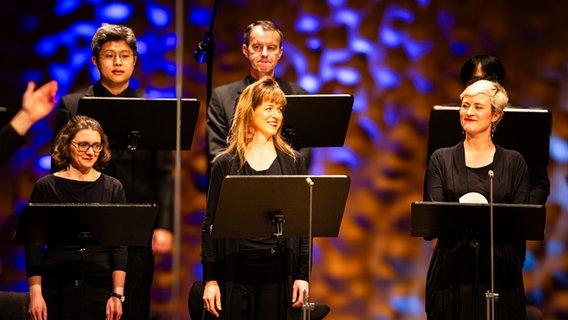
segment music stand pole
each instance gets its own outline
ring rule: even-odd
[[[302,320],[309,320],[311,311],[315,310],[315,304],[309,302],[309,287],[311,278],[310,273],[311,275],[312,255],[312,230],[313,208],[313,188],[314,184],[313,180],[307,176],[306,181],[309,187],[309,203],[310,203],[309,207],[308,238],[309,242],[308,261],[308,291],[304,290],[303,294],[302,313]]]
[[[490,279],[490,293],[488,290],[486,293],[486,319],[495,319],[495,301],[498,300],[498,294],[494,290],[494,229],[493,206],[493,178],[494,174],[493,170],[489,170],[488,174],[490,178]]]

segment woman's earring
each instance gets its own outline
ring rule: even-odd
[[[496,126],[495,122],[492,122],[491,125],[491,136],[493,139],[494,135],[494,134],[496,130]]]

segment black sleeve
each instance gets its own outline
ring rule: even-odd
[[[32,276],[42,275],[42,266],[43,246],[28,246],[30,245],[24,247],[25,251],[26,270],[26,274],[28,278]],[[48,198],[49,187],[45,180],[39,180],[34,186],[31,193],[30,198],[30,203],[46,203],[50,202]]]
[[[438,150],[432,154],[427,167],[425,175],[424,188],[424,194],[423,201],[447,201],[444,190],[444,182],[446,178],[443,177],[447,174],[443,169],[442,153]]]
[[[118,270],[127,271],[128,253],[127,246],[116,246],[114,247],[110,247],[110,266],[112,271]],[[122,185],[118,180],[114,179],[110,179],[110,185],[106,190],[111,190],[112,194],[112,203],[126,203],[126,198],[124,189]]]
[[[172,231],[173,227],[173,178],[172,174],[173,164],[173,159],[171,151],[158,151],[156,157],[156,161],[157,179],[155,187],[157,200],[158,200],[159,210],[156,221],[155,228],[163,228]]]
[[[0,129],[0,164],[2,163],[18,150],[22,146],[25,144],[25,137],[18,134],[9,123]]]
[[[211,174],[208,193],[207,192],[206,210],[202,228],[202,255],[203,279],[205,282],[211,280],[216,280],[215,267],[217,256],[215,241],[211,236],[210,231],[214,220],[222,181],[228,173],[227,169],[228,165],[224,163],[223,158],[218,158],[213,164]]]
[[[308,281],[311,266],[309,264],[309,251],[311,250],[310,245],[309,238],[299,238],[299,248],[298,257],[296,263],[296,268],[294,271],[293,280],[303,280]],[[304,156],[300,152],[296,152],[296,174],[301,175],[306,175],[308,172]]]
[[[530,166],[528,167],[530,179],[530,204],[540,204],[545,205],[547,201],[548,197],[550,193],[550,181],[548,175],[547,167],[543,166]]]
[[[227,117],[223,103],[223,98],[218,90],[213,90],[207,110],[207,128],[208,150],[208,159],[209,161],[227,147],[227,138],[231,124],[227,121]]]

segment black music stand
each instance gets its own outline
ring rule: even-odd
[[[350,186],[350,178],[346,176],[337,176],[277,175],[275,176],[228,176],[223,180],[212,230],[212,237],[223,238],[240,238],[273,237],[279,239],[286,237],[303,237],[309,239],[309,266],[312,266],[312,237],[336,237],[338,234]],[[308,292],[304,292],[304,301],[302,305],[302,316],[304,320],[311,318],[309,313],[315,309],[315,304],[309,302]],[[308,271],[308,284],[310,275]]]
[[[282,134],[289,144],[296,149],[307,147],[339,147],[343,146],[349,123],[354,99],[352,95],[346,94],[317,94],[313,95],[286,95],[287,105],[285,109],[284,122],[282,130]]]
[[[551,131],[552,116],[549,110],[542,108],[529,108],[507,107],[494,135],[493,140],[495,143],[505,148],[515,150],[522,154],[528,166],[538,166],[547,167],[549,162],[549,142]],[[459,118],[459,106],[434,106],[431,111],[430,116],[428,148],[428,160],[433,152],[439,148],[452,146],[463,140],[463,136]]]
[[[226,176],[222,184],[215,219],[211,233],[213,237],[224,238],[243,238],[266,237],[276,234],[283,237],[309,237],[310,196],[307,180],[308,176],[314,183],[313,198],[313,237],[337,237],[338,235],[350,185],[350,178],[346,176],[325,175],[321,176],[295,175],[267,176]],[[275,217],[278,213],[284,215],[282,225],[283,231],[278,233]]]
[[[31,203],[24,206],[19,220],[15,236],[15,244],[36,246],[51,245],[80,246],[81,260],[82,285],[80,302],[81,318],[83,317],[84,275],[84,254],[88,246],[97,245],[120,246],[147,246],[151,245],[152,232],[158,211],[157,205],[153,204],[65,204]]]
[[[77,115],[86,115],[98,121],[104,129],[108,137],[112,149],[119,149],[136,150],[140,149],[159,150],[176,150],[177,99],[170,98],[160,99],[128,98],[102,97],[82,97],[78,103]],[[200,100],[183,98],[181,102],[181,150],[190,150],[199,111]]]
[[[462,237],[482,231],[488,231],[490,222],[490,204],[435,202],[412,202],[411,207],[411,236],[416,237],[422,237],[429,239],[440,237]],[[508,204],[494,203],[494,227],[496,239],[527,240],[535,240],[540,241],[544,239],[544,231],[546,220],[546,209],[545,205],[523,204]]]
[[[20,216],[15,237],[15,245],[65,245],[74,246],[87,245],[132,246],[149,246],[158,209],[157,204],[66,204],[30,203],[24,206]]]
[[[491,203],[487,204],[465,203],[433,202],[412,202],[411,207],[411,235],[428,239],[443,237],[458,237],[472,240],[476,249],[475,262],[475,268],[480,267],[477,252],[479,237],[490,238],[491,250],[491,291],[486,292],[487,306],[487,319],[494,319],[494,303],[499,295],[494,292],[493,238],[503,242],[512,243],[529,240],[543,240],[546,217],[546,209],[545,205],[523,204],[509,204]],[[474,318],[478,318],[477,307],[478,298],[477,293],[479,284],[476,276],[473,286],[473,298]]]

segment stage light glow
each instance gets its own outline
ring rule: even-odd
[[[172,16],[171,11],[167,8],[163,6],[154,4],[149,4],[146,8],[146,13],[148,20],[154,27],[159,28],[164,28],[168,26],[172,21]]]
[[[105,21],[111,23],[121,23],[127,21],[132,15],[134,11],[132,5],[127,4],[122,2],[111,2],[100,7],[97,12],[100,21]]]
[[[194,7],[189,10],[189,20],[193,25],[203,27],[208,26],[210,22],[211,16],[212,14],[210,10],[203,8],[198,7]]]
[[[320,21],[316,16],[310,15],[302,15],[301,17],[297,19],[295,24],[295,28],[298,32],[303,33],[312,34],[317,32],[320,28]]]

